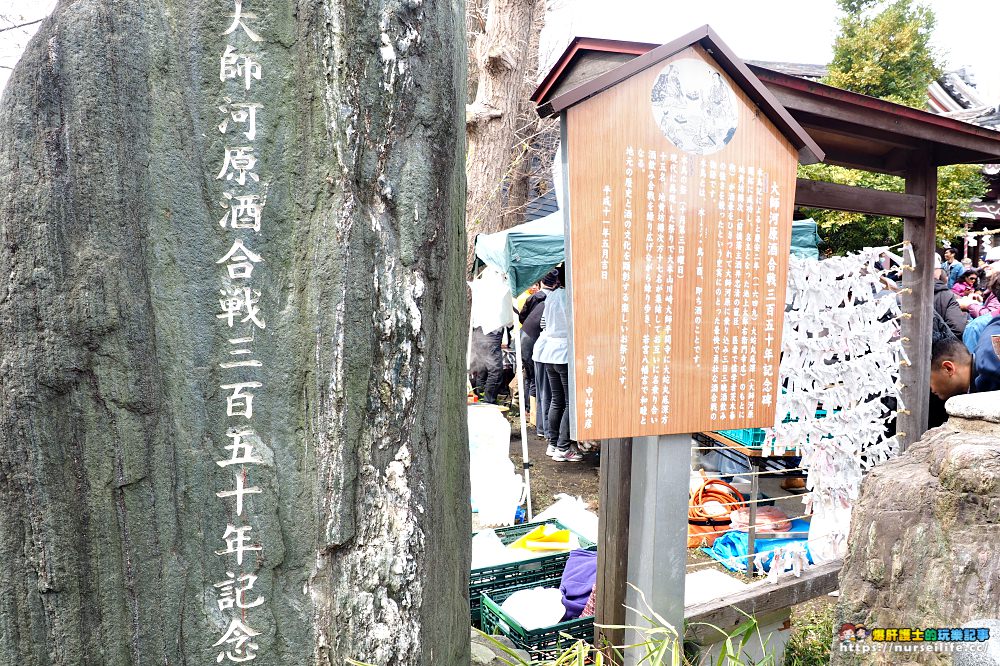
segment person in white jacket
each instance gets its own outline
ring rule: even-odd
[[[568,366],[568,319],[566,310],[565,269],[559,266],[559,285],[546,298],[542,321],[543,328],[534,348],[534,360],[544,365],[548,379],[551,398],[548,411],[548,426],[546,430],[549,444],[546,452],[555,462],[577,462],[583,459],[582,455],[569,439],[569,418],[568,403],[569,399]]]

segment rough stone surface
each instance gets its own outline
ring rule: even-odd
[[[958,627],[975,618],[1000,618],[1000,498],[1000,423],[969,418],[959,419],[952,417],[945,426],[929,431],[902,456],[873,470],[865,479],[853,513],[848,552],[841,575],[836,622],[864,623],[868,627]],[[878,655],[860,656],[834,651],[832,663],[899,663]],[[978,409],[995,412],[1000,402],[1000,393],[982,394]],[[905,656],[917,663],[950,663],[950,656],[915,654]],[[963,413],[973,416],[971,408]]]
[[[221,186],[216,177],[228,141],[217,131],[224,94],[241,100],[245,87],[218,77],[234,0],[74,0],[61,2],[31,43],[0,99],[0,536],[0,666],[176,666],[215,663],[225,624],[212,583],[226,579],[227,560],[216,555],[234,511],[214,494],[234,483],[215,463],[227,454],[226,375],[218,367],[230,347],[219,319],[219,260],[234,240],[219,227]],[[263,41],[255,49],[264,72],[251,100],[263,104],[257,120],[257,171],[268,186],[262,226],[251,247],[266,260],[255,271],[267,328],[256,332],[253,357],[264,363],[252,423],[261,435],[262,464],[252,481],[265,491],[246,500],[265,555],[250,567],[267,610],[251,613],[261,634],[255,666],[341,666],[350,658],[378,665],[467,664],[468,468],[462,375],[464,366],[464,40],[463,6],[459,0],[243,0]]]
[[[520,650],[506,637],[498,636],[489,637],[473,629],[471,639],[472,655],[471,662],[472,666],[509,666],[515,660],[491,641],[497,641],[511,650],[525,663],[530,662],[530,656],[526,651]]]
[[[953,658],[954,666],[1000,666],[1000,620],[994,619],[977,619],[965,623],[962,627],[979,628],[985,627],[991,630],[991,637],[984,652],[966,652],[955,654]]]
[[[1000,422],[1000,402],[997,398],[997,392],[985,392],[960,395],[949,399],[945,405],[949,416],[971,421],[984,421],[995,424]]]

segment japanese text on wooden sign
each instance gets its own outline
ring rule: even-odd
[[[773,425],[797,158],[796,150],[700,47],[692,47],[569,109],[566,115],[571,224],[567,238],[573,311],[574,432],[577,439],[657,435]]]

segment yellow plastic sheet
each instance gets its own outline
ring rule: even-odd
[[[572,548],[570,531],[565,529],[560,530],[551,525],[542,525],[524,535],[508,546],[509,548],[540,552],[547,551],[564,551]]]

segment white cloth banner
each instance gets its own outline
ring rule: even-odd
[[[481,328],[484,333],[492,332],[503,327],[509,327],[513,325],[513,302],[507,277],[491,266],[486,266],[480,277],[468,283],[471,290],[471,326]]]

